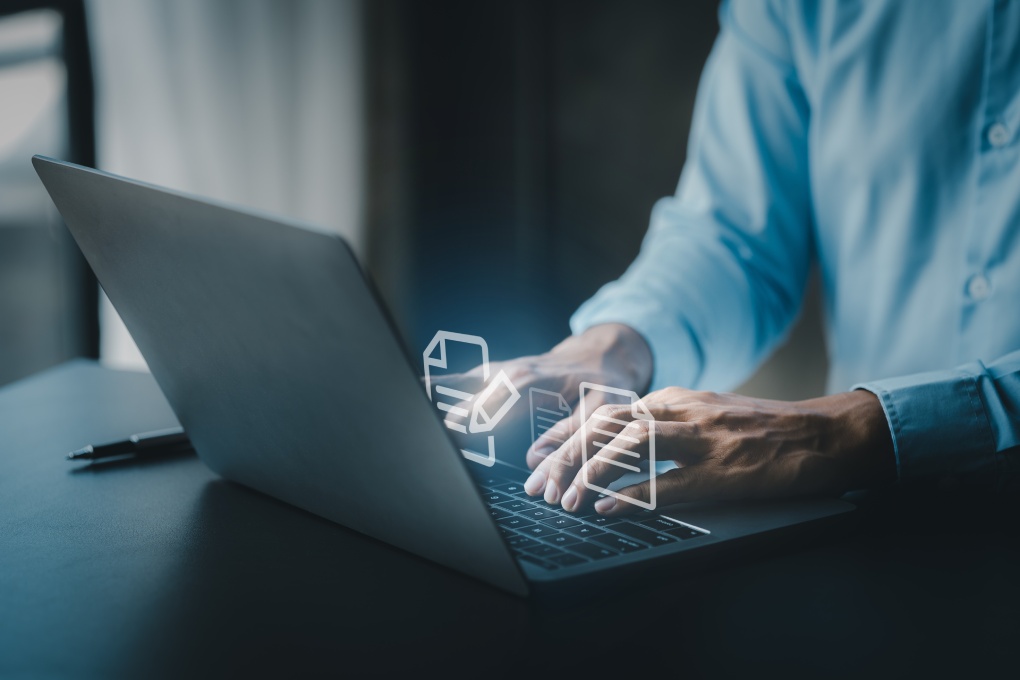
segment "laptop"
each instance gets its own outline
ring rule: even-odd
[[[522,492],[527,470],[499,461],[474,461],[464,457],[422,385],[422,365],[411,360],[385,308],[347,243],[334,233],[37,155],[32,163],[83,254],[126,325],[202,461],[219,475],[519,596],[597,582],[623,584],[643,579],[659,567],[668,573],[725,553],[741,554],[755,540],[828,525],[855,508],[844,500],[823,498],[749,504],[680,504],[611,519],[589,512],[567,513]]]

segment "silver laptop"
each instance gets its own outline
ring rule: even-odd
[[[689,504],[643,511],[615,521],[589,513],[570,514],[523,494],[524,469],[463,456],[423,388],[421,362],[410,360],[382,304],[346,242],[337,235],[37,155],[33,164],[76,241],[137,344],[155,378],[205,464],[224,477],[520,596],[542,589],[561,590],[595,580],[624,585],[660,565],[666,573],[734,549],[741,554],[752,539],[808,528],[826,527],[855,507],[836,498],[749,504]]]

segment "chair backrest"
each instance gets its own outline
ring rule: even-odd
[[[80,356],[99,357],[98,288],[96,281],[46,196],[31,167],[30,158],[34,153],[46,153],[89,166],[95,165],[94,90],[84,0],[6,0],[0,6],[0,101],[5,102],[0,112],[0,385],[70,358]]]

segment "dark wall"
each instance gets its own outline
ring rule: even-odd
[[[400,161],[375,160],[373,206],[395,201],[403,207],[388,206],[390,225],[373,210],[371,257],[387,295],[399,301],[400,317],[416,347],[424,345],[438,327],[486,335],[495,355],[540,351],[566,334],[568,315],[603,283],[619,275],[638,251],[653,201],[673,191],[682,165],[694,94],[700,71],[717,30],[714,3],[638,2],[544,2],[484,3],[446,0],[427,3],[401,2],[369,3],[370,78],[374,89],[370,117],[375,127],[374,153],[400,154]],[[402,149],[380,149],[379,137],[401,139]],[[403,236],[407,249],[392,247]]]
[[[651,205],[660,197],[673,193],[683,164],[692,109],[700,73],[717,32],[716,5],[712,2],[611,2],[593,3],[557,3],[554,21],[558,31],[553,52],[555,107],[552,115],[556,141],[552,157],[553,209],[557,270],[561,272],[559,282],[573,306],[592,294],[601,284],[620,275],[636,254],[647,227]]]
[[[421,351],[438,328],[483,335],[495,358],[543,351],[567,334],[569,314],[604,283],[618,277],[637,254],[654,201],[674,191],[684,161],[688,131],[699,76],[718,29],[716,3],[661,0],[583,2],[576,0],[501,3],[443,0],[426,3],[388,0],[368,4],[370,158],[369,243],[371,267],[415,350]],[[801,371],[811,379],[794,384],[778,375],[752,388],[752,392],[791,397],[821,392],[819,365]],[[815,365],[823,352],[816,326],[795,352],[814,351]]]

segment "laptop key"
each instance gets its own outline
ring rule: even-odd
[[[507,541],[508,545],[517,550],[540,545],[538,541],[521,535],[513,534]]]
[[[647,546],[631,539],[620,536],[607,534],[602,536],[598,536],[592,539],[597,542],[621,553],[628,553],[646,549]]]
[[[528,554],[532,554],[541,557],[545,557],[562,554],[562,551],[552,546],[539,544],[541,545],[531,546],[524,549]]]
[[[485,499],[490,505],[495,504],[502,503],[513,500],[513,497],[497,492],[488,492],[483,495]]]
[[[533,509],[521,511],[518,514],[522,516],[537,520],[550,518],[554,514],[548,509],[538,507]]]
[[[676,541],[673,537],[662,534],[656,533],[649,541],[653,547],[665,545],[669,545],[676,542]]]
[[[510,482],[494,486],[491,490],[508,495],[516,495],[524,493],[523,484]]]
[[[511,512],[501,509],[497,507],[493,507],[489,509],[490,514],[493,518],[497,520],[513,516]]]
[[[526,555],[517,555],[517,560],[534,564],[548,570],[555,570],[558,566],[539,558],[524,554]]]
[[[499,504],[497,506],[503,509],[515,512],[519,512],[527,509],[531,507],[531,504],[530,504],[518,499],[513,499],[513,500]]]
[[[655,517],[651,519],[641,520],[640,524],[648,527],[657,531],[667,531],[679,527],[680,525],[663,517]]]
[[[582,517],[584,521],[597,526],[603,527],[613,525],[623,520],[617,518],[597,516]]]
[[[523,529],[535,525],[535,522],[525,518],[512,515],[499,520],[496,522],[502,527],[517,529]]]
[[[556,534],[540,537],[540,540],[552,545],[561,546],[567,546],[581,541],[581,539],[564,533],[556,533]]]
[[[553,528],[564,529],[571,527],[581,526],[581,522],[567,517],[562,517],[556,516],[551,518],[540,520],[540,523]]]
[[[535,537],[539,538],[552,535],[557,533],[557,530],[552,529],[538,524],[518,530],[523,534],[530,537]]]
[[[658,533],[648,528],[627,522],[622,522],[610,527],[611,531],[626,535],[630,538],[635,539],[654,546],[670,544],[676,541],[674,537]]]
[[[704,535],[703,533],[685,526],[679,526],[666,532],[667,533],[680,539],[681,540],[687,540],[693,538],[700,537]]]
[[[589,560],[574,554],[563,553],[565,554],[548,557],[550,561],[562,567],[567,567],[585,563]]]
[[[567,547],[568,550],[575,552],[592,560],[602,559],[618,555],[615,551],[603,546],[588,542],[581,542]]]
[[[583,525],[564,529],[564,532],[571,535],[582,538],[587,538],[595,536],[603,535],[607,532],[599,528]]]

